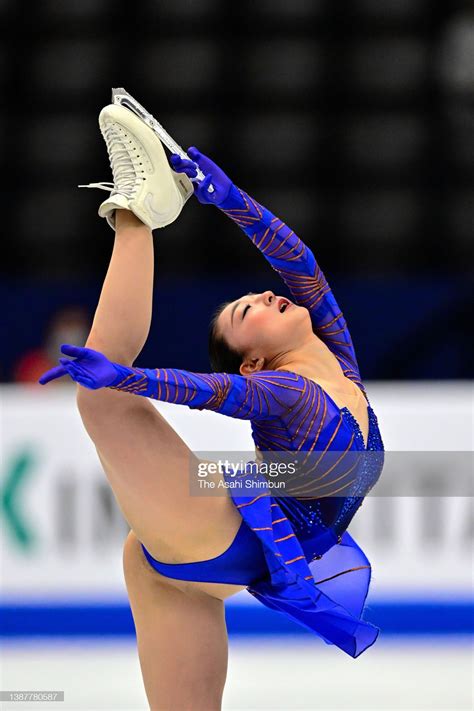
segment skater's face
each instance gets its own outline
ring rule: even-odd
[[[264,358],[266,363],[277,357],[283,356],[299,346],[312,332],[311,320],[307,309],[297,305],[285,297],[277,296],[271,290],[260,293],[250,293],[228,304],[219,315],[217,324],[220,332],[230,347],[245,354],[248,360]]]

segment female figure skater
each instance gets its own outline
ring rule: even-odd
[[[383,447],[375,415],[367,399],[346,322],[313,255],[292,230],[238,187],[212,161],[190,147],[191,162],[171,155],[172,172],[159,139],[139,118],[120,105],[103,108],[99,121],[109,154],[114,180],[112,194],[98,210],[115,229],[114,249],[86,347],[63,344],[60,364],[40,377],[41,384],[68,374],[77,384],[77,407],[131,530],[124,545],[124,574],[136,628],[139,659],[151,709],[209,711],[220,709],[227,668],[227,641],[223,600],[245,588],[265,605],[290,617],[355,658],[375,641],[380,630],[361,618],[372,571],[368,560],[346,530],[361,501],[382,472]],[[147,338],[151,320],[153,277],[153,229],[174,219],[198,164],[206,178],[194,188],[198,200],[218,207],[244,231],[286,283],[294,301],[268,291],[249,294],[221,305],[211,322],[209,343],[212,373],[204,374],[169,368],[143,369],[132,366]],[[254,442],[262,457],[273,451],[297,453],[310,461],[310,478],[295,474],[292,496],[275,497],[267,486],[247,493],[229,487],[225,496],[199,496],[190,494],[190,467],[201,463],[147,398],[183,404],[193,409],[209,409],[234,418],[250,420]],[[215,475],[215,481],[229,482],[230,474],[224,470]],[[244,483],[252,474],[244,468],[237,478]],[[324,465],[324,456],[333,453],[333,466]]]

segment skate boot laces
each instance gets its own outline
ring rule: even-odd
[[[136,157],[131,155],[132,151],[135,153],[135,147],[130,150],[126,147],[127,136],[124,130],[116,124],[112,123],[102,131],[109,157],[109,161],[113,176],[113,182],[98,182],[85,185],[79,185],[80,188],[97,188],[110,192],[111,196],[115,194],[121,194],[129,199],[133,198],[137,190],[139,183],[146,178],[140,177],[138,173],[144,174],[144,170],[140,168],[141,164],[139,160],[140,156],[136,152]]]

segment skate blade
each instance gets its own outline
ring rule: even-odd
[[[162,142],[172,153],[176,153],[183,159],[194,162],[182,147],[177,143],[173,139],[159,122],[133,97],[123,88],[112,88],[112,103],[120,105],[130,110],[155,132]],[[197,173],[196,178],[190,178],[194,182],[202,182],[206,177],[195,162]],[[212,183],[208,189],[209,193],[215,192]]]

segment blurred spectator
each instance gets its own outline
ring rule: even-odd
[[[60,345],[66,343],[83,346],[90,330],[90,320],[87,311],[81,307],[75,306],[66,306],[58,311],[52,318],[48,326],[44,343],[42,346],[30,350],[23,354],[14,367],[13,378],[15,382],[37,382],[41,374],[58,364],[58,360],[61,356]],[[56,383],[71,383],[70,378],[61,378],[51,382]]]

